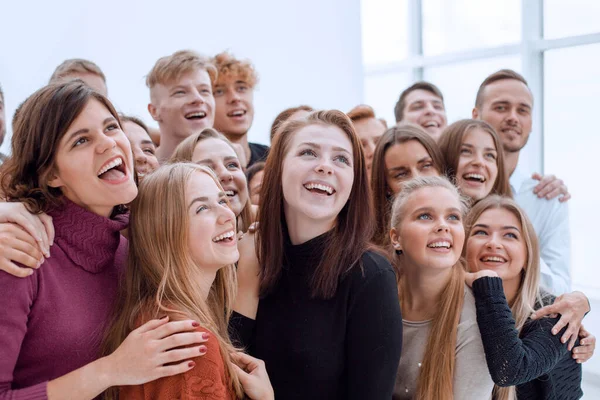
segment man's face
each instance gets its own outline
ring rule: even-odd
[[[504,79],[492,83],[486,86],[483,93],[483,100],[480,109],[476,107],[473,111],[473,118],[483,120],[491,125],[497,132],[501,140],[504,151],[510,153],[520,151],[526,144],[532,129],[532,117],[533,97],[528,87],[523,83],[515,79]]]
[[[406,96],[405,105],[403,112],[403,122],[409,122],[420,126],[426,131],[437,141],[441,135],[442,131],[447,127],[447,119],[443,101],[440,97],[429,91],[421,89],[417,89],[412,91]]]
[[[2,144],[5,136],[6,131],[5,112],[5,108],[4,99],[3,95],[0,95],[0,145]]]
[[[214,128],[223,133],[229,136],[241,136],[246,134],[252,125],[254,113],[253,100],[253,88],[244,81],[240,80],[235,77],[226,77],[225,79],[217,83],[214,88],[215,106],[216,107]]]

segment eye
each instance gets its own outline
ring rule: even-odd
[[[443,111],[444,109],[444,107],[440,104],[436,104],[438,105],[434,105],[434,108],[437,110]]]
[[[107,131],[110,131],[120,129],[119,125],[116,123],[113,123],[109,124],[106,128]]]
[[[143,150],[143,152],[153,155],[155,154],[155,149],[151,148],[147,148]]]
[[[472,236],[479,236],[479,235],[483,236],[487,236],[487,232],[486,232],[482,230],[475,230],[474,232],[473,230]]]
[[[224,94],[224,93],[223,89],[219,88],[216,88],[214,91],[214,96],[220,96]]]
[[[349,166],[350,165],[350,161],[349,160],[346,156],[340,155],[339,155],[334,158],[335,161],[339,161]]]
[[[245,92],[249,89],[248,88],[247,86],[242,86],[244,85],[238,87],[238,89],[239,92]]]
[[[506,107],[501,105],[496,107],[495,106],[495,110],[500,111],[505,111],[506,109]]]
[[[431,163],[427,163],[423,165],[422,169],[427,169],[433,167],[433,164]]]
[[[89,141],[86,137],[81,137],[75,141],[73,145],[73,147],[76,147],[81,145]]]
[[[450,214],[448,217],[449,220],[454,221],[460,221],[460,215],[456,214]]]
[[[518,239],[518,236],[516,234],[512,233],[508,232],[510,233],[507,233],[503,236],[514,239]]]
[[[197,214],[203,211],[208,209],[209,208],[205,205],[201,205],[203,206],[199,206],[196,210],[196,214]]]
[[[466,155],[471,154],[471,151],[467,148],[463,148],[460,150],[460,154],[464,154]]]
[[[396,179],[402,179],[407,177],[408,176],[408,172],[406,171],[402,171],[398,173],[395,176]]]
[[[317,157],[316,152],[310,149],[305,149],[300,152],[300,156],[310,156]]]
[[[205,94],[211,94],[211,90],[206,88],[204,90],[203,88],[201,92]]]
[[[417,219],[422,220],[432,220],[432,218],[430,214],[428,213],[421,213],[417,218]]]
[[[235,162],[231,162],[226,165],[226,167],[229,169],[239,169],[239,164]]]
[[[496,160],[497,157],[495,153],[486,153],[486,157],[487,157],[493,160]]]
[[[522,114],[529,114],[529,110],[524,108],[520,108],[522,109],[519,109],[519,112]]]
[[[229,203],[227,199],[225,198],[223,198],[219,200],[219,204],[227,206],[229,206]]]
[[[183,90],[178,90],[174,92],[174,95],[178,95],[185,94],[185,91]]]

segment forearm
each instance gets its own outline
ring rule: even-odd
[[[82,400],[93,399],[110,387],[114,385],[111,378],[111,366],[108,357],[103,357],[63,376],[49,382],[47,387],[48,397],[49,400],[67,399],[72,400]]]

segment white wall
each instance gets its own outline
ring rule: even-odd
[[[15,109],[25,98],[47,82],[55,67],[66,58],[87,58],[97,63],[106,74],[109,96],[120,111],[140,116],[147,122],[152,122],[146,108],[149,96],[144,83],[145,76],[158,58],[180,49],[190,48],[210,56],[228,48],[237,57],[252,59],[260,75],[260,81],[255,93],[255,120],[249,136],[252,141],[268,143],[270,125],[276,115],[285,108],[306,103],[317,108],[336,108],[347,111],[361,101],[363,76],[361,52],[360,0],[297,0],[289,1],[267,0],[234,0],[226,1],[184,0],[171,2],[130,0],[126,1],[106,0],[91,3],[73,0],[36,1],[30,2],[12,2],[2,5],[0,29],[0,81],[5,93],[9,136],[11,131],[9,122]],[[11,142],[7,136],[0,150],[7,153]]]

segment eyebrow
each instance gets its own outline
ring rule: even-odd
[[[476,147],[468,143],[462,143],[462,147],[463,146],[470,148],[473,148]],[[487,151],[492,151],[496,152],[498,151],[494,148],[486,147],[483,149]]]
[[[80,134],[86,133],[90,133],[88,128],[84,128],[79,130],[78,130],[68,135],[66,141],[70,143],[71,139]],[[107,118],[102,122],[102,125],[106,125],[107,123],[112,121],[116,121],[116,117],[115,119],[114,116],[111,116]]]
[[[311,142],[303,142],[305,143],[301,143],[301,145],[306,145],[313,148],[320,149],[321,149],[321,146],[315,143]],[[335,146],[331,147],[334,151],[338,151],[346,153],[350,155],[352,154],[347,150],[341,147]]]
[[[502,226],[501,229],[511,229],[520,232],[520,231],[517,227],[508,225],[504,226]],[[472,227],[474,228],[479,227],[487,229],[491,228],[487,225],[485,224],[477,224]]]
[[[415,214],[421,212],[430,211],[428,212],[434,211],[434,209],[430,207],[423,207],[418,209],[414,212]],[[450,207],[445,210],[447,212],[459,212],[460,214],[460,210],[458,208],[454,207]]]
[[[420,164],[427,161],[432,161],[431,157],[429,156],[425,156],[417,161],[417,164]],[[409,169],[405,166],[400,166],[398,167],[394,167],[389,169],[388,172],[391,171],[399,171],[397,170]]]
[[[207,196],[200,196],[202,197],[198,197],[192,200],[188,208],[188,209],[192,207],[196,202],[206,202],[209,200]],[[225,192],[219,192],[217,197],[220,199],[226,196]]]
[[[501,101],[496,101],[491,104],[493,105],[508,105],[512,104],[508,101],[506,100],[499,100]],[[532,106],[526,103],[519,103],[519,105],[525,107],[529,109],[532,109]]]

